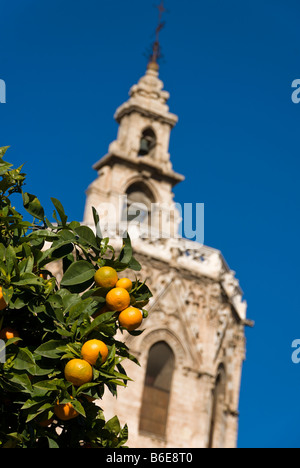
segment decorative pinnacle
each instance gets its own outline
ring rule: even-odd
[[[160,32],[164,27],[166,23],[162,21],[163,15],[167,10],[165,9],[164,4],[164,0],[161,0],[161,4],[156,7],[157,8],[159,12],[158,25],[155,32],[155,42],[153,43],[152,50],[148,66],[157,68],[158,70],[158,61],[162,56],[161,51],[161,47],[159,39]]]

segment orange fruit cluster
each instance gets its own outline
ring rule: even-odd
[[[116,270],[110,267],[102,267],[97,270],[94,277],[95,282],[98,287],[109,290],[106,294],[106,305],[100,309],[100,311],[93,315],[94,320],[100,314],[110,311],[114,311],[119,312],[119,325],[129,331],[133,331],[141,325],[143,319],[142,312],[138,309],[130,306],[131,299],[130,295],[133,285],[132,281],[127,278],[119,279]],[[81,352],[82,359],[73,359],[69,361],[65,367],[64,373],[67,381],[71,382],[74,386],[79,387],[92,381],[93,377],[93,367],[101,357],[102,365],[107,359],[109,351],[105,343],[96,339],[88,340],[82,347]],[[75,418],[78,414],[71,403],[61,404],[58,401],[53,411],[59,419],[66,420]]]
[[[92,316],[95,318],[101,314],[110,311],[114,311],[119,312],[119,325],[129,331],[134,331],[141,325],[143,318],[142,312],[138,309],[134,307],[130,307],[131,300],[130,293],[133,287],[132,281],[128,278],[124,278],[118,279],[118,275],[116,270],[110,267],[101,267],[96,273],[94,277],[95,283],[102,288],[109,289],[106,295],[106,304],[101,310]]]
[[[82,347],[81,351],[82,359],[71,359],[66,365],[64,371],[65,379],[73,384],[74,386],[79,387],[92,381],[93,377],[93,370],[92,366],[96,364],[97,360],[101,356],[102,365],[105,362],[108,356],[108,349],[105,343],[99,340],[94,339],[86,342]],[[67,420],[75,418],[78,414],[71,403],[64,404],[60,404],[57,401],[54,411],[57,417],[63,420]]]
[[[83,345],[81,353],[83,359],[73,359],[69,361],[65,367],[65,371],[64,372],[66,380],[70,382],[75,386],[79,387],[83,385],[92,381],[93,376],[93,372],[92,365],[95,365],[99,356],[101,355],[102,364],[106,361],[108,354],[108,349],[105,343],[99,340],[89,340]]]
[[[141,325],[143,318],[142,312],[138,309],[134,307],[130,307],[131,299],[130,295],[133,285],[132,281],[128,278],[124,278],[118,279],[117,271],[110,267],[101,267],[96,273],[94,278],[96,283],[99,287],[104,287],[110,289],[106,295],[106,305],[93,317],[95,318],[99,315],[109,310],[119,312],[119,324],[121,326],[129,331],[134,331]]]

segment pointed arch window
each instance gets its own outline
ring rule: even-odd
[[[140,424],[139,428],[141,432],[151,434],[165,439],[167,425],[169,404],[172,384],[172,380],[175,364],[175,357],[173,352],[166,342],[158,342],[152,346],[149,353],[144,387],[140,417]]]
[[[123,207],[122,221],[129,221],[135,220],[141,223],[150,223],[151,219],[151,212],[152,204],[155,203],[155,199],[150,189],[146,185],[141,182],[137,182],[132,185],[128,188],[126,192],[127,198],[127,205]]]
[[[212,393],[212,411],[210,432],[209,443],[209,448],[222,448],[225,431],[226,427],[225,404],[226,382],[226,374],[224,366],[220,364],[218,371],[214,389]]]
[[[142,133],[140,143],[140,147],[138,155],[139,157],[148,156],[153,156],[154,152],[157,142],[156,134],[155,133],[151,127],[147,127]]]

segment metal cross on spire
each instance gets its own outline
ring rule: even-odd
[[[159,38],[160,31],[164,28],[165,24],[166,24],[165,21],[162,21],[163,15],[167,10],[165,9],[164,4],[164,0],[161,0],[161,4],[156,7],[157,8],[159,12],[158,25],[155,32],[155,41],[152,47],[152,52],[150,58],[150,63],[155,63],[157,64],[159,59],[162,56],[161,52],[161,48]]]

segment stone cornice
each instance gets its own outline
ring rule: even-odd
[[[169,112],[167,113],[159,113],[158,111],[143,107],[142,105],[130,103],[125,103],[117,110],[114,117],[117,122],[120,123],[122,119],[125,115],[129,115],[135,112],[147,118],[153,119],[169,125],[173,128],[178,122],[178,118],[176,115]]]
[[[119,153],[109,153],[93,165],[93,170],[99,171],[102,167],[107,166],[112,166],[118,163],[128,166],[135,169],[139,173],[143,173],[143,171],[149,171],[152,178],[159,177],[159,180],[166,180],[171,183],[173,187],[186,178],[184,176],[171,170],[167,170],[162,168],[161,164],[159,164],[149,158],[135,158],[129,157],[125,154]]]

